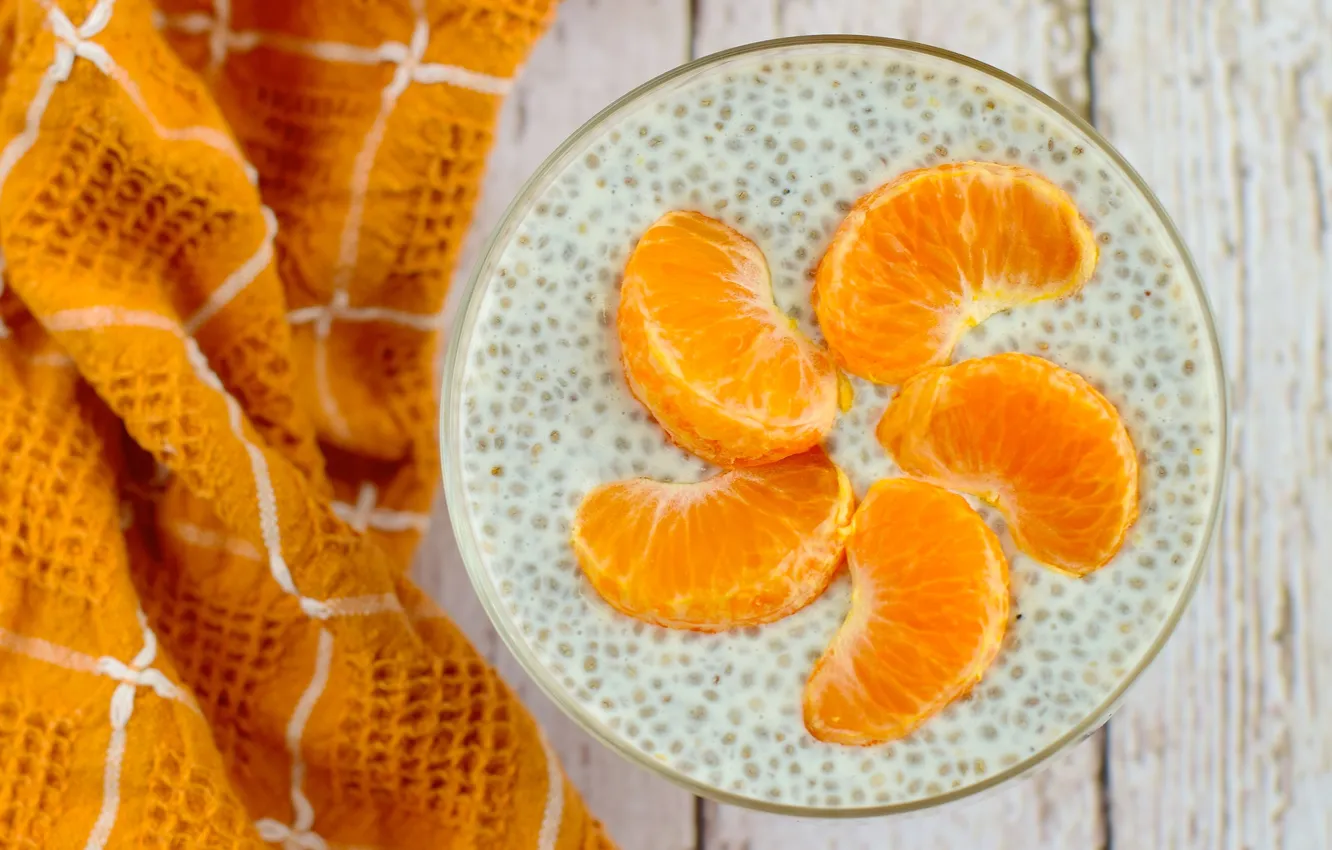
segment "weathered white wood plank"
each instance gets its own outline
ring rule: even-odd
[[[853,33],[919,41],[963,53],[1017,75],[1085,115],[1088,102],[1086,63],[1088,41],[1087,0],[895,0],[886,3],[863,0],[699,0],[694,30],[695,54],[702,55],[740,44],[778,36],[823,33]]]
[[[484,189],[456,277],[455,293],[464,285],[477,254],[509,202],[532,171],[572,131],[623,92],[688,59],[688,0],[563,0],[556,23],[536,49],[505,106]],[[589,806],[626,850],[684,850],[695,847],[695,809],[693,796],[623,760],[578,729],[532,684],[492,629],[467,578],[440,499],[430,535],[422,547],[415,570],[416,579],[450,613],[478,647],[493,662],[541,722],[573,782],[582,790]]]
[[[827,32],[849,32],[922,41],[971,55],[1025,78],[1084,113],[1088,106],[1086,4],[1080,0],[1003,0],[981,3],[952,0],[905,0],[891,3],[845,0],[699,0],[694,25],[694,49],[698,55],[774,36]],[[755,813],[728,806],[706,804],[703,846],[708,850],[879,850],[886,847],[909,847],[915,850],[976,850],[1008,848],[1067,850],[1100,848],[1104,840],[1100,783],[1102,740],[1099,735],[1053,761],[1049,770],[978,799],[913,817],[843,822],[805,821]]]
[[[734,807],[705,803],[704,850],[880,850],[900,848],[924,850],[1098,850],[1103,846],[1104,834],[1100,817],[1101,797],[1096,777],[1101,761],[1101,743],[1098,735],[1053,760],[1050,767],[1031,777],[974,799],[919,814],[889,818],[837,821],[791,818],[754,812]]]
[[[1178,635],[1110,727],[1111,832],[1116,847],[1258,848],[1316,850],[1332,847],[1332,476],[1332,416],[1329,412],[1332,300],[1332,3],[1317,0],[1143,0],[1094,3],[1096,111],[1101,126],[1149,181],[1176,218],[1209,286],[1226,349],[1232,392],[1232,470],[1225,515],[1210,571]]]

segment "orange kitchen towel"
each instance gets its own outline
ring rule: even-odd
[[[443,299],[475,198],[501,95],[552,13],[551,0],[168,0],[5,0],[0,8],[0,240],[5,264],[0,314],[0,848],[608,848],[527,712],[454,626],[405,577],[426,521],[438,475],[434,365]]]

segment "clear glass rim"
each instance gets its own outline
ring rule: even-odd
[[[528,179],[506,209],[479,256],[462,294],[444,361],[441,414],[441,459],[447,508],[454,535],[471,582],[492,625],[528,675],[562,712],[593,737],[626,759],[699,796],[718,802],[776,814],[825,818],[860,818],[917,812],[980,794],[1029,772],[1069,746],[1091,735],[1103,724],[1171,637],[1196,591],[1214,541],[1229,461],[1229,406],[1224,365],[1211,304],[1197,268],[1172,219],[1140,175],[1087,120],[1019,78],[965,55],[912,41],[871,36],[838,34],[779,38],[742,45],[687,62],[639,86],[611,103],[564,140]],[[479,310],[478,288],[537,191],[543,189],[568,152],[600,129],[613,116],[672,81],[735,58],[781,48],[829,45],[881,47],[923,55],[963,65],[1019,90],[1070,123],[1100,149],[1143,196],[1165,228],[1167,236],[1182,259],[1186,275],[1202,308],[1207,340],[1217,367],[1214,390],[1220,412],[1219,456],[1211,479],[1212,494],[1202,545],[1188,571],[1184,585],[1161,630],[1136,665],[1092,712],[1054,741],[1014,765],[963,788],[909,802],[835,808],[781,804],[736,794],[701,782],[641,752],[605,728],[584,706],[572,699],[538,659],[515,628],[492,586],[472,532],[462,480],[460,441],[451,437],[451,425],[460,425],[463,353],[468,349]]]

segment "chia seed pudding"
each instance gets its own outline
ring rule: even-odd
[[[907,809],[1023,769],[1102,716],[1173,624],[1208,544],[1223,461],[1222,382],[1206,306],[1165,219],[1101,146],[1037,97],[976,67],[897,44],[802,42],[766,46],[678,74],[623,104],[564,150],[517,204],[482,267],[454,337],[444,430],[451,513],[470,571],[501,633],[557,702],[608,741],[696,790],[739,803],[816,813]],[[1068,191],[1095,229],[1102,253],[1096,274],[1079,296],[999,313],[963,336],[953,360],[1015,350],[1045,357],[1086,377],[1118,408],[1140,454],[1141,515],[1114,561],[1083,580],[1057,574],[1015,551],[996,511],[974,502],[1003,541],[1011,563],[1013,607],[1004,647],[980,684],[905,740],[863,748],[820,743],[802,726],[800,700],[806,677],[848,610],[850,587],[844,571],[824,596],[793,616],[765,626],[711,635],[655,628],[612,611],[584,581],[569,545],[570,520],[582,496],[601,483],[637,476],[693,482],[714,470],[670,444],[628,389],[620,369],[614,325],[618,280],[636,239],[661,213],[697,209],[753,238],[767,257],[777,304],[818,340],[810,299],[812,270],[855,199],[910,168],[973,159],[1023,164],[1044,174]],[[898,473],[872,433],[894,389],[852,379],[856,395],[826,444],[861,496],[873,481]]]

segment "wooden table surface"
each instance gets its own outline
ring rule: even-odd
[[[441,505],[418,564],[418,576],[527,700],[544,723],[571,777],[625,850],[856,850],[860,848],[1074,850],[1105,847],[1114,850],[1332,850],[1332,304],[1332,0],[565,0],[556,24],[533,56],[506,108],[485,194],[460,272],[462,281],[480,244],[524,179],[570,131],[626,90],[694,56],[772,36],[849,31],[919,40],[969,54],[1026,79],[1091,119],[1145,176],[1179,225],[1202,271],[1216,311],[1230,380],[1233,440],[1224,518],[1205,580],[1174,637],[1106,728],[1037,774],[977,799],[913,817],[837,822],[790,819],[701,801],[594,743],[539,694],[489,627],[459,560]]]

